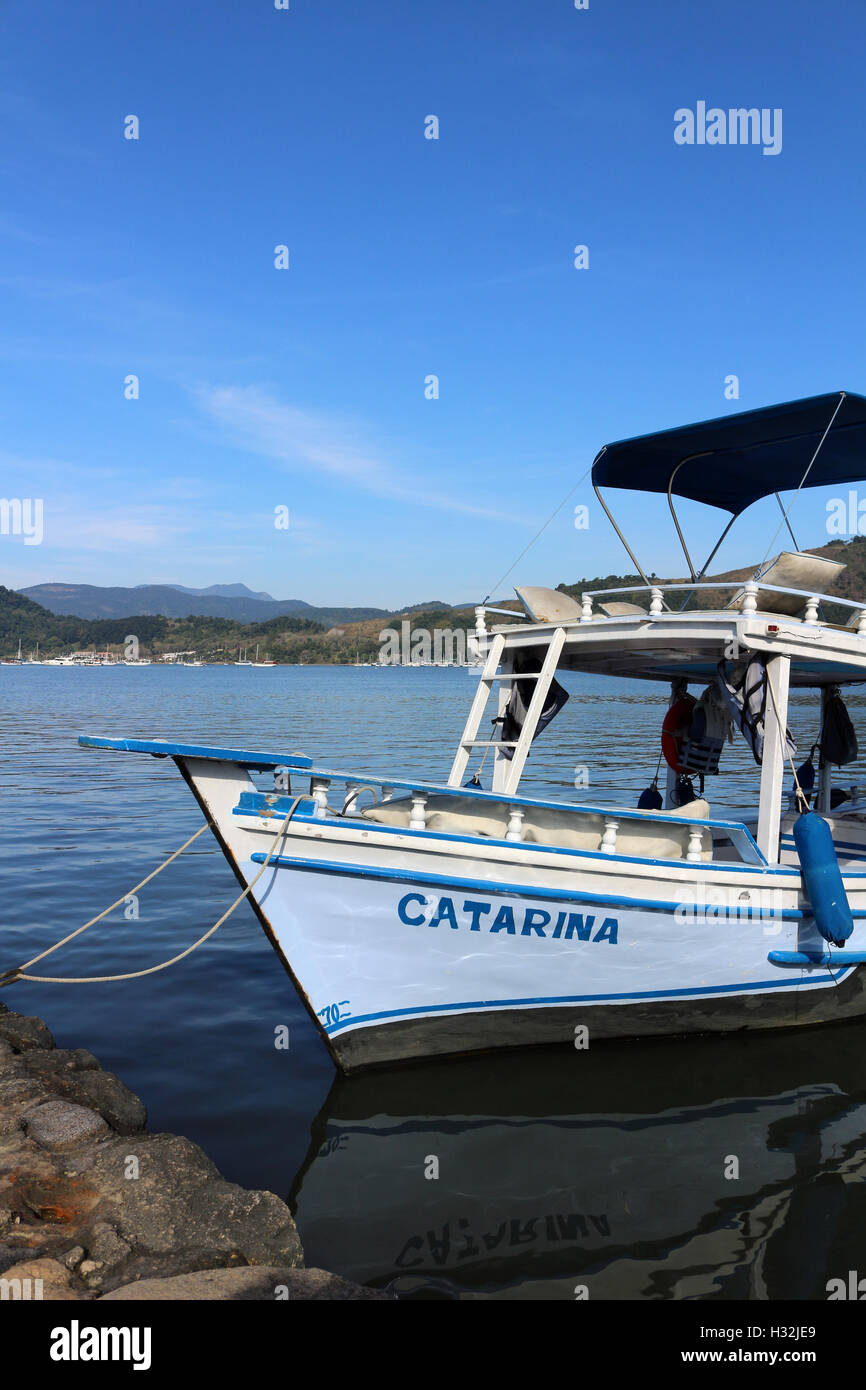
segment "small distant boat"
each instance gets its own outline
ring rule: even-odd
[[[9,665],[23,665],[27,664],[22,657],[22,643],[20,638],[19,640],[17,657],[11,658],[3,658],[2,664]]]
[[[246,659],[246,648],[241,649],[239,646],[238,651],[238,659],[233,663],[237,666],[253,666],[252,662]],[[243,649],[243,657],[241,654]]]
[[[276,666],[277,662],[268,658],[260,662],[258,658],[259,648],[259,644],[256,644],[255,659],[252,665],[258,668]]]
[[[148,666],[152,664],[150,659],[139,658],[137,659],[132,659],[124,660],[122,664],[125,666],[132,667]]]

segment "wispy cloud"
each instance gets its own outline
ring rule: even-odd
[[[358,488],[389,499],[523,525],[531,524],[526,517],[508,516],[443,493],[427,491],[379,455],[378,451],[366,443],[362,426],[339,421],[282,402],[260,387],[200,387],[194,393],[201,410],[228,433],[239,447],[269,458],[291,470],[320,474],[322,470]]]

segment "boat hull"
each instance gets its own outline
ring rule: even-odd
[[[253,892],[280,954],[300,981],[340,1066],[347,1071],[404,1060],[530,1045],[565,1043],[581,1049],[603,1039],[765,1029],[837,1021],[866,1012],[862,973],[859,969],[781,968],[768,962],[769,949],[796,950],[803,933],[797,922],[698,916],[687,909],[639,909],[557,896],[555,889],[530,897],[478,885],[478,880],[448,881],[432,886],[423,874],[402,873],[400,882],[383,881],[344,864],[341,871],[295,867],[284,854],[276,868],[268,868]],[[258,866],[250,860],[240,867],[249,882]]]
[[[775,1029],[840,1021],[866,1013],[862,969],[856,965],[775,963],[770,955],[808,951],[826,955],[796,869],[755,864],[640,859],[441,834],[389,830],[370,821],[318,817],[307,807],[285,827],[281,810],[246,812],[242,798],[253,786],[247,770],[232,762],[186,756],[175,758],[241,883],[249,886],[256,913],[338,1065],[347,1072],[404,1061],[543,1044],[565,1044],[582,1049],[604,1039]],[[854,871],[844,879],[856,924],[845,951],[866,953],[866,875]]]

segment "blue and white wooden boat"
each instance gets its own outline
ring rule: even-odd
[[[240,883],[247,885],[261,869],[280,824],[301,797],[251,895],[257,915],[339,1066],[346,1071],[408,1059],[524,1045],[619,1037],[773,1028],[849,1018],[866,1012],[866,840],[854,811],[831,814],[831,766],[821,763],[812,818],[825,820],[837,842],[838,861],[801,865],[788,809],[784,739],[789,688],[821,691],[822,706],[838,688],[866,680],[866,603],[829,599],[823,591],[840,567],[805,553],[788,553],[747,583],[730,584],[725,606],[708,612],[688,607],[692,592],[713,587],[692,564],[673,505],[674,496],[710,503],[736,517],[756,499],[787,489],[855,482],[866,472],[866,398],[838,392],[605,446],[595,460],[592,482],[607,513],[601,487],[666,492],[693,578],[689,584],[650,583],[616,525],[642,579],[624,602],[610,591],[583,594],[581,604],[554,590],[518,589],[527,618],[489,627],[490,608],[475,610],[483,668],[450,773],[434,783],[332,769],[292,750],[247,751],[150,740],[82,737],[82,745],[172,758],[195,796]],[[557,668],[672,683],[672,703],[685,686],[702,687],[755,656],[765,662],[763,740],[753,824],[715,817],[703,797],[677,806],[677,775],[669,770],[664,807],[645,809],[523,796],[519,785],[533,739],[549,717]],[[465,784],[479,749],[493,754],[491,788]],[[500,721],[495,741],[480,734],[489,704]]]

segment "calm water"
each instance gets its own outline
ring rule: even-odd
[[[335,1077],[331,1061],[246,904],[202,950],[169,971],[138,981],[87,986],[17,985],[3,996],[11,1008],[44,1016],[61,1046],[86,1046],[144,1098],[151,1128],[181,1132],[201,1143],[229,1179],[291,1199],[309,1263],[424,1297],[573,1298],[576,1283],[605,1298],[823,1298],[826,1280],[866,1266],[866,1023],[791,1035],[602,1045],[585,1053],[557,1049],[394,1070],[349,1081]],[[304,751],[327,765],[368,773],[444,778],[475,684],[463,670],[330,668],[152,668],[0,668],[5,816],[0,837],[1,966],[24,960],[122,895],[201,824],[197,808],[171,762],[77,749],[81,731]],[[572,699],[535,748],[524,787],[572,797],[575,766],[589,769],[588,801],[632,805],[654,772],[666,690],[566,675]],[[45,964],[45,973],[87,975],[135,970],[165,959],[193,941],[232,902],[237,886],[214,842],[206,836],[141,894],[138,921],[117,912]],[[708,794],[717,816],[749,806],[758,778],[747,752],[728,748]],[[790,722],[803,747],[814,739],[816,701],[795,695]],[[847,700],[864,740],[863,696]],[[290,1051],[274,1049],[275,1029],[290,1027]],[[430,1155],[439,1159],[439,1180],[424,1179]],[[730,1155],[739,1159],[739,1178],[724,1176]]]

